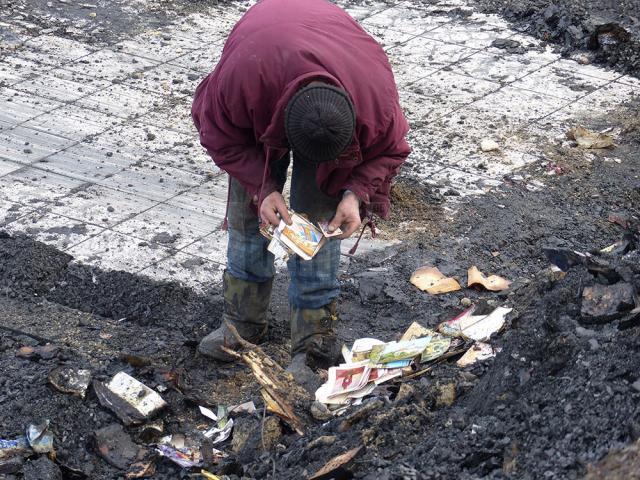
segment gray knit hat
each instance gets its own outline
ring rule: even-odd
[[[327,84],[314,83],[299,90],[288,103],[285,113],[285,129],[289,144],[295,153],[312,162],[319,163],[334,160],[348,147],[352,140],[355,129],[355,114],[352,102],[344,90]]]

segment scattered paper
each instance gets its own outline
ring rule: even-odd
[[[456,363],[458,366],[463,367],[494,357],[502,349],[493,347],[486,343],[478,342],[473,345]]]
[[[286,248],[284,244],[273,237],[268,245],[267,250],[274,255],[275,258],[284,260],[286,261],[293,252]]]
[[[130,466],[129,470],[126,475],[126,478],[146,478],[153,477],[156,471],[156,466],[155,461],[142,461],[134,463]]]
[[[348,364],[353,363],[351,351],[344,343],[341,349],[341,353],[343,357],[346,364]]]
[[[409,360],[421,354],[430,342],[432,337],[423,337],[414,340],[394,342],[373,346],[370,357],[370,361],[375,364],[384,364],[404,360]]]
[[[412,359],[409,359],[405,360],[399,360],[388,362],[384,364],[381,364],[375,365],[375,368],[399,369],[401,369],[410,365],[412,361]]]
[[[358,390],[366,385],[368,381],[371,369],[368,364],[368,360],[347,365],[335,367],[331,367],[328,372],[329,396],[346,393]]]
[[[253,401],[249,401],[235,406],[229,407],[229,413],[241,413],[254,414],[256,411],[256,407],[254,402]]]
[[[360,398],[368,395],[374,390],[376,386],[374,383],[368,384],[364,387],[362,389],[346,393],[329,395],[332,387],[329,383],[324,383],[315,393],[315,397],[317,401],[323,404],[328,405],[343,406],[341,405],[348,406],[351,402],[351,398]]]
[[[410,279],[411,283],[421,290],[426,291],[431,294],[441,294],[456,291],[461,289],[460,285],[455,279],[446,277],[435,267],[429,267],[425,266],[416,270],[412,275]]]
[[[475,285],[481,285],[488,290],[493,291],[501,291],[506,289],[511,285],[511,281],[496,275],[491,275],[488,277],[478,270],[477,266],[471,266],[468,271],[468,277],[467,286],[471,287]]]
[[[325,237],[329,238],[337,236],[342,235],[343,231],[339,228],[338,228],[332,233],[328,233],[329,222],[324,221],[326,222],[320,222],[318,225],[322,233]]]
[[[228,409],[223,406],[218,407],[218,413],[216,414],[211,410],[203,406],[199,406],[200,412],[206,417],[216,422],[216,425],[203,432],[203,435],[208,438],[212,439],[212,443],[215,444],[222,442],[228,439],[233,428],[233,419],[228,418]]]
[[[422,353],[420,362],[423,363],[437,359],[444,355],[449,349],[451,345],[451,338],[446,337],[438,334],[435,334]]]
[[[577,126],[567,131],[567,138],[576,141],[580,147],[587,149],[597,149],[610,148],[614,147],[613,137],[609,134],[591,131],[581,126]]]
[[[402,368],[389,368],[387,369],[373,369],[370,374],[369,381],[374,383],[375,385],[379,385],[392,379],[398,377],[402,376]]]
[[[424,327],[417,322],[413,322],[401,337],[400,341],[408,341],[427,336],[432,337],[437,333],[432,330]]]
[[[499,307],[489,314],[475,316],[471,315],[476,307],[472,307],[453,319],[440,324],[438,330],[445,335],[458,336],[478,341],[486,341],[494,333],[500,330],[504,325],[506,315],[512,311],[512,308]]]
[[[216,414],[211,410],[205,407],[201,406],[199,406],[200,412],[206,417],[212,420],[217,422],[218,418]]]
[[[168,458],[175,463],[184,468],[189,468],[202,466],[202,458],[200,452],[195,449],[185,449],[181,450],[169,445],[160,444],[156,448],[156,450],[160,455]]]
[[[187,439],[184,435],[178,434],[163,437],[156,446],[156,451],[161,455],[168,458],[175,463],[184,468],[188,468],[199,467],[203,465],[203,460],[199,444],[192,440]],[[222,452],[212,447],[212,455],[215,460],[223,459],[226,455]]]
[[[486,138],[481,141],[480,147],[483,152],[490,152],[499,150],[500,148],[499,144],[495,141],[496,140]]]
[[[374,346],[383,345],[385,342],[372,338],[362,338],[355,341],[350,352],[350,356],[351,360],[346,363],[353,363],[369,359]]]
[[[357,447],[333,458],[326,463],[321,469],[311,476],[310,475],[309,480],[321,480],[335,478],[351,478],[351,476],[341,476],[335,475],[340,471],[346,468],[349,463],[357,456],[362,449],[362,447]]]
[[[0,460],[3,460],[19,456],[28,456],[32,454],[32,451],[26,437],[21,437],[17,439],[0,439]]]
[[[47,453],[53,451],[53,433],[49,430],[50,420],[46,420],[39,425],[28,425],[26,432],[26,438],[31,448],[37,453]]]
[[[220,443],[226,440],[230,437],[233,426],[233,419],[229,419],[225,424],[225,426],[221,428],[217,425],[212,427],[202,434],[206,437],[212,439],[212,443],[215,444]]]
[[[386,343],[374,338],[361,338],[354,341],[352,348],[342,347],[342,354],[345,360],[344,364],[329,369],[327,382],[316,391],[316,400],[321,403],[327,405],[347,406],[372,393],[376,386],[403,375],[404,369],[414,363],[424,362],[433,360],[445,354],[448,350],[452,340],[430,329],[425,328],[415,321],[407,330],[400,341],[394,341]]]

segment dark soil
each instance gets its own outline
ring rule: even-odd
[[[18,25],[31,35],[47,34],[79,40],[85,43],[100,46],[115,43],[143,31],[167,25],[184,15],[196,11],[201,11],[224,2],[216,0],[192,0],[188,2],[176,2],[172,0],[152,0],[141,2],[127,0],[91,1],[83,2],[72,0],[0,0],[0,20],[9,21],[14,25]],[[3,38],[4,31],[0,25],[0,38]]]
[[[473,0],[475,4],[485,13],[496,13],[513,22],[518,29],[557,46],[563,54],[568,55],[577,52],[587,53],[586,60],[611,66],[623,72],[640,77],[640,3],[634,0],[618,1],[581,0]]]
[[[574,267],[563,280],[552,280],[542,249],[547,246],[563,246],[589,251],[612,244],[626,233],[610,214],[626,220],[636,232],[640,213],[640,137],[630,109],[610,114],[625,128],[614,154],[621,163],[605,161],[611,152],[592,151],[592,160],[570,145],[548,145],[564,168],[562,175],[546,177],[547,164],[532,165],[523,175],[526,181],[541,178],[547,187],[532,192],[520,182],[508,182],[484,196],[460,198],[456,217],[447,220],[436,205],[411,217],[412,194],[437,200],[406,180],[393,196],[400,215],[389,222],[415,221],[427,214],[429,228],[400,246],[349,261],[342,278],[340,337],[347,342],[365,335],[387,340],[395,338],[414,320],[431,327],[461,311],[464,297],[489,308],[503,303],[514,308],[505,331],[491,342],[502,349],[495,359],[461,370],[452,359],[404,385],[392,384],[381,391],[382,404],[351,408],[376,408],[348,429],[339,427],[344,418],[312,426],[303,438],[275,426],[263,441],[261,417],[237,416],[236,436],[249,438],[245,446],[222,444],[231,456],[210,470],[239,478],[306,478],[333,456],[363,444],[365,448],[344,478],[579,478],[585,475],[588,466],[640,437],[640,397],[637,366],[640,362],[640,321],[626,318],[595,325],[580,323],[581,289],[597,281],[584,267]],[[207,294],[198,294],[177,284],[161,283],[121,272],[106,272],[72,262],[69,256],[26,238],[0,237],[0,409],[0,439],[21,436],[26,424],[49,418],[55,437],[58,468],[79,470],[92,479],[115,479],[124,475],[99,457],[91,440],[94,431],[120,421],[99,404],[91,388],[85,400],[55,391],[47,382],[47,374],[60,364],[90,369],[95,379],[106,380],[122,369],[159,391],[171,407],[161,414],[166,433],[188,433],[205,423],[196,405],[234,404],[254,399],[260,415],[263,407],[258,387],[246,367],[209,362],[195,354],[196,340],[220,322],[221,302],[217,285]],[[434,297],[416,290],[407,282],[412,270],[427,263],[464,282],[467,268],[475,263],[484,272],[500,274],[515,281],[512,291],[500,294],[470,290]],[[288,361],[286,275],[277,278],[271,312],[272,326],[265,351],[283,365]],[[47,343],[60,347],[53,358],[34,360],[15,356],[20,346]],[[637,251],[625,257],[624,278],[640,289],[640,263]],[[167,460],[159,460],[155,478],[176,479],[187,474]],[[137,427],[125,427],[128,434],[139,445],[147,444]],[[332,437],[319,448],[308,444],[322,435]]]

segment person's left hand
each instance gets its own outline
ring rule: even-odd
[[[327,232],[332,233],[339,227],[343,230],[343,234],[335,238],[344,239],[349,238],[359,227],[361,224],[361,220],[359,208],[360,202],[357,196],[352,192],[346,192],[338,206],[334,217],[329,224]]]

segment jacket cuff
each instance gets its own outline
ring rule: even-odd
[[[362,205],[368,205],[370,202],[370,196],[369,189],[360,184],[356,183],[348,183],[343,187],[343,192],[350,191],[356,195],[360,201]]]

